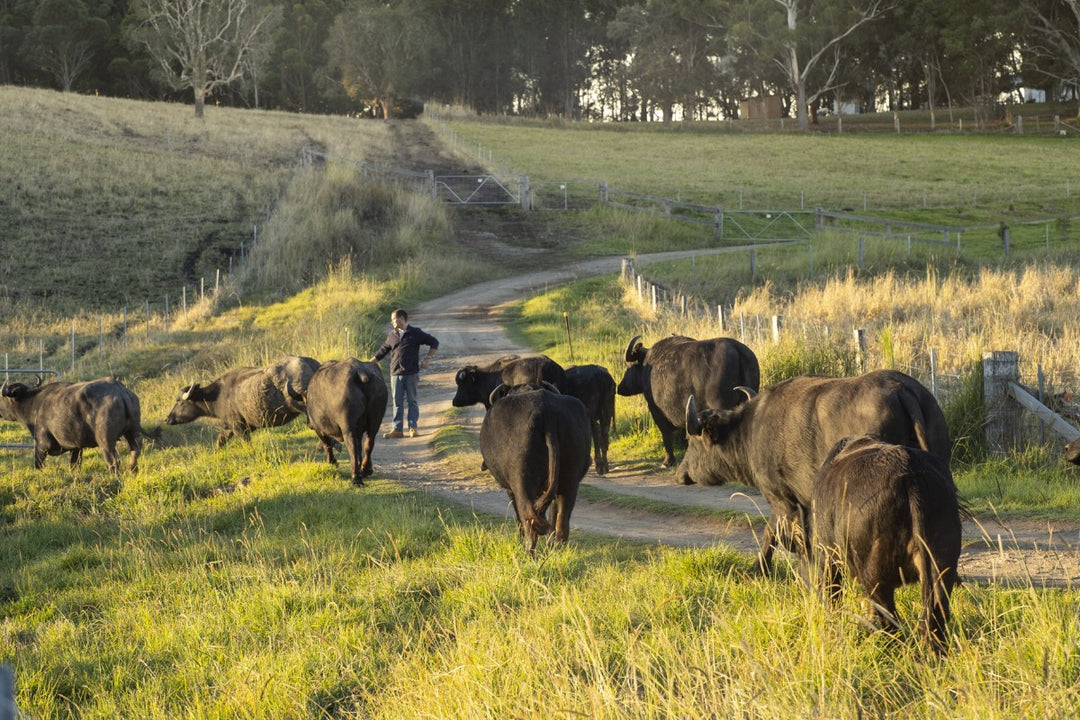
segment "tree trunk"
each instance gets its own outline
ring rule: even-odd
[[[194,112],[196,118],[201,119],[204,117],[204,110],[206,91],[202,88],[195,87],[193,91],[194,93],[194,101],[195,107]]]

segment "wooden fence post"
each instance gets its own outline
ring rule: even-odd
[[[867,347],[866,340],[866,330],[860,328],[854,330],[854,339],[856,346],[856,359],[861,373],[866,373],[868,366],[867,355],[866,351]]]
[[[522,210],[531,210],[532,206],[531,207],[530,185],[528,176],[519,176],[519,183],[520,205]]]
[[[1011,399],[1008,390],[1010,383],[1017,383],[1019,379],[1019,366],[1018,353],[1014,351],[986,351],[983,355],[984,402],[986,413],[985,436],[988,451],[992,453],[1003,453],[1015,447],[1021,412],[1020,405]]]

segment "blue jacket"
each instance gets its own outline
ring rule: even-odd
[[[419,351],[421,346],[426,345],[434,349],[438,349],[439,343],[437,339],[416,326],[408,325],[400,336],[396,329],[390,331],[384,343],[376,352],[373,357],[378,362],[389,353],[390,357],[390,375],[403,375],[419,373],[420,367]]]

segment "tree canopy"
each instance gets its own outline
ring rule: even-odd
[[[205,101],[301,111],[389,113],[403,100],[460,105],[478,112],[587,119],[685,121],[738,117],[741,99],[778,95],[785,112],[805,128],[819,109],[842,105],[893,110],[971,105],[985,119],[999,98],[1022,87],[1042,89],[1050,100],[1076,99],[1080,83],[1080,5],[1077,0],[703,0],[207,0],[0,0],[0,81],[130,97],[190,99],[199,113]]]

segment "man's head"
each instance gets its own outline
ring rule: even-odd
[[[398,308],[393,311],[391,315],[391,323],[397,330],[402,331],[407,327],[408,314],[404,309]]]

